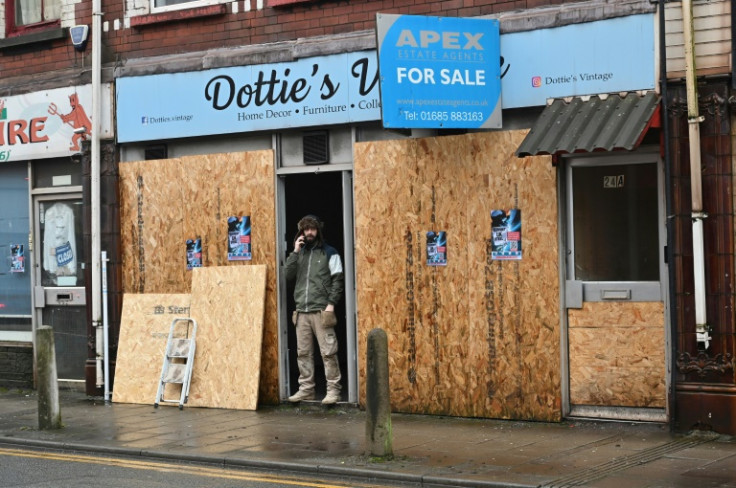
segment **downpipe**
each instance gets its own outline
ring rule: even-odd
[[[91,271],[92,325],[96,332],[96,386],[100,388],[104,384],[103,365],[103,358],[106,354],[103,344],[104,340],[101,322],[101,249],[100,224],[100,151],[101,83],[101,33],[101,0],[92,0],[92,111],[90,189],[91,223]]]
[[[102,294],[102,310],[103,322],[102,326],[103,332],[103,349],[104,353],[103,360],[104,384],[104,400],[106,404],[110,401],[109,372],[109,331],[108,308],[108,290],[107,267],[108,260],[106,251],[101,251]]]
[[[698,100],[696,80],[696,61],[694,43],[693,12],[692,0],[683,0],[681,4],[682,10],[686,73],[686,83],[688,114],[690,168],[691,186],[693,255],[694,287],[696,330],[696,338],[698,349],[707,350],[709,346],[710,337],[710,328],[707,323],[705,296],[705,266],[703,220],[708,216],[703,210],[701,160],[700,132],[699,127],[704,118],[699,115]]]

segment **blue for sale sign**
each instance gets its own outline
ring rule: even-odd
[[[455,18],[377,14],[377,25],[382,114],[384,128],[444,128],[448,129],[501,128],[500,38],[498,21],[493,19]]]

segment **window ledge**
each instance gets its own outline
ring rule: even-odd
[[[207,6],[187,9],[143,15],[131,17],[130,22],[131,27],[140,27],[150,25],[189,19],[214,16],[222,15],[227,12],[227,8],[225,4],[219,4],[217,5]]]
[[[46,30],[42,30],[35,32],[20,35],[3,39],[0,39],[0,49],[10,48],[55,40],[67,37],[67,28],[58,27]]]
[[[315,0],[268,0],[268,6],[271,7],[277,7],[286,6],[294,4],[304,3],[308,2],[312,2]]]

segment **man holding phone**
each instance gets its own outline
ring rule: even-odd
[[[296,327],[297,349],[297,362],[299,370],[299,390],[288,398],[290,402],[313,400],[315,395],[313,334],[317,339],[324,366],[326,381],[326,395],[321,404],[327,405],[334,404],[340,399],[341,375],[337,356],[338,346],[334,328],[337,323],[334,308],[341,298],[344,290],[344,277],[341,259],[336,250],[324,242],[323,233],[324,225],[316,215],[307,215],[298,222],[298,233],[294,243],[294,250],[286,259],[285,270],[287,280],[296,280],[294,295],[296,308],[292,316],[292,321]]]

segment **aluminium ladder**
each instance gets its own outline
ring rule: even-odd
[[[180,411],[188,400],[193,364],[196,347],[195,341],[197,326],[196,320],[192,318],[176,318],[172,321],[167,341],[159,384],[154,407],[158,407],[159,403],[178,403]],[[179,400],[168,400],[164,398],[166,384],[181,384],[181,394]],[[184,323],[185,327],[180,324]]]

